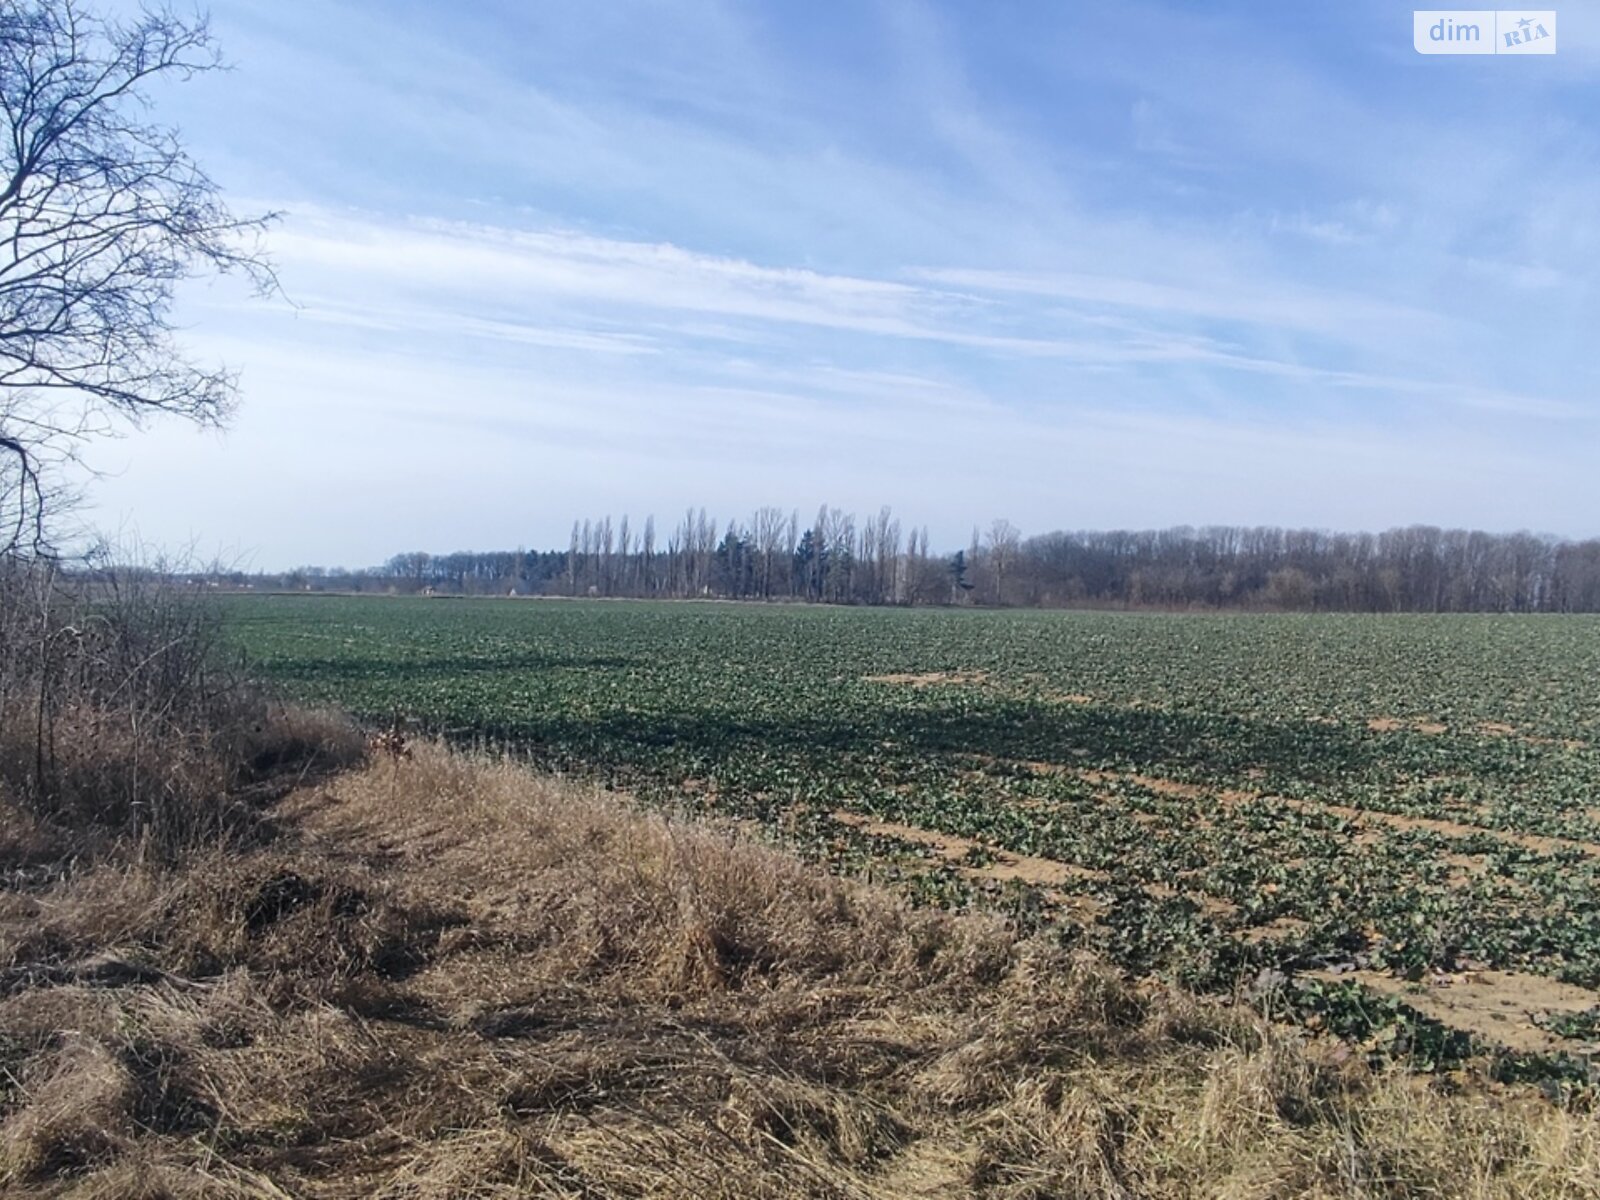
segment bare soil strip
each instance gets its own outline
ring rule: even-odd
[[[840,809],[831,815],[835,821],[874,836],[887,837],[932,849],[937,856],[951,863],[962,864],[972,852],[979,851],[993,856],[994,861],[986,865],[965,864],[964,872],[974,876],[1004,881],[1015,881],[1043,887],[1060,886],[1076,880],[1088,879],[1107,881],[1110,877],[1107,873],[1055,860],[1015,854],[979,841],[915,826],[881,821]]]
[[[862,682],[911,687],[917,689],[940,686],[974,686],[983,684],[989,679],[986,671],[966,671],[917,673],[894,673],[864,676]]]
[[[1223,808],[1256,801],[1274,802],[1297,810],[1332,814],[1363,828],[1378,825],[1397,830],[1424,830],[1451,837],[1487,836],[1548,855],[1570,849],[1592,857],[1600,857],[1600,844],[1575,839],[1522,833],[1439,818],[1421,817],[1238,789],[1216,788],[1137,773],[1122,773],[1076,768],[1062,764],[1027,761],[1019,764],[1038,774],[1071,774],[1092,784],[1131,783],[1161,796],[1191,800],[1214,798]]]
[[[1403,730],[1434,736],[1445,734],[1450,728],[1444,723],[1423,718],[1403,718],[1385,716],[1369,719],[1366,723],[1366,727],[1373,732],[1393,732]]]
[[[1284,916],[1246,930],[1239,935],[1244,942],[1252,944],[1298,934],[1309,928],[1309,922],[1298,918]]]
[[[1558,746],[1570,751],[1575,751],[1589,748],[1590,743],[1579,739],[1546,737],[1526,733],[1507,723],[1489,721],[1480,723],[1475,727],[1478,733],[1490,736],[1512,738],[1531,745]]]
[[[1109,882],[1112,876],[1107,872],[1057,860],[1018,854],[977,840],[910,825],[881,821],[840,809],[831,814],[835,821],[866,833],[926,847],[943,860],[956,865],[962,874],[973,878],[1024,883],[1049,890],[1079,879]],[[1197,891],[1184,891],[1159,883],[1144,886],[1147,894],[1160,899],[1185,895],[1212,916],[1227,916],[1237,908],[1228,900]],[[1051,897],[1092,917],[1104,913],[1104,907],[1086,896],[1053,892]],[[993,859],[983,866],[966,860],[975,850]]]
[[[1273,801],[1304,811],[1319,811],[1342,817],[1358,825],[1380,825],[1399,830],[1424,830],[1451,837],[1486,835],[1504,843],[1521,846],[1543,854],[1552,854],[1565,850],[1575,850],[1590,857],[1600,857],[1600,844],[1571,839],[1528,834],[1434,818],[1419,817],[1351,807],[1332,803],[1264,795],[1252,798]]]
[[[1480,970],[1447,975],[1437,974],[1416,984],[1379,971],[1309,972],[1312,978],[1357,982],[1381,995],[1397,997],[1407,1005],[1453,1029],[1464,1031],[1519,1053],[1571,1052],[1574,1044],[1534,1024],[1535,1015],[1580,1013],[1600,1004],[1600,994],[1538,975],[1494,970]]]
[[[1482,721],[1472,725],[1470,731],[1485,736],[1513,739],[1530,745],[1559,746],[1570,751],[1574,751],[1588,748],[1589,743],[1577,739],[1555,738],[1526,733],[1509,723],[1498,721]],[[1381,733],[1407,731],[1433,736],[1443,735],[1451,731],[1451,726],[1429,718],[1404,718],[1389,716],[1381,716],[1367,720],[1366,727],[1372,731]]]

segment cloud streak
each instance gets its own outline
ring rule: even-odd
[[[489,3],[464,14],[341,0],[314,14],[260,0],[218,0],[215,24],[242,69],[177,118],[228,183],[290,212],[272,242],[294,308],[259,304],[224,290],[186,292],[183,317],[198,347],[243,371],[246,408],[221,450],[173,427],[104,452],[119,475],[99,491],[109,522],[137,512],[150,535],[260,547],[263,563],[378,558],[397,547],[559,543],[573,512],[891,502],[959,545],[971,520],[1004,514],[1025,527],[1218,521],[1383,525],[1419,520],[1590,532],[1600,523],[1600,488],[1587,451],[1600,408],[1600,372],[1592,358],[1600,252],[1596,83],[1581,46],[1554,66],[1423,62],[1377,0],[1312,10],[1131,1],[1111,14],[1064,7],[1037,12],[1025,31],[957,6],[899,1],[812,13],[712,2],[591,10]],[[216,497],[197,518],[191,495]]]

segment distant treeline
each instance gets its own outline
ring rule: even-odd
[[[810,522],[775,508],[761,508],[749,520],[721,523],[694,509],[663,534],[652,517],[635,526],[627,517],[576,522],[566,550],[400,554],[378,569],[306,568],[281,575],[218,575],[211,581],[258,588],[455,595],[532,595],[790,600],[863,605],[961,605],[1413,612],[1600,612],[1600,540],[1566,541],[1541,536],[1411,527],[1375,534],[1236,527],[1177,528],[1142,532],[1059,532],[1027,537],[1003,519],[974,532],[969,546],[951,553],[932,551],[926,528],[906,528],[886,509],[866,519],[826,506]]]

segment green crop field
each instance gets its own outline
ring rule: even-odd
[[[856,609],[679,603],[243,597],[226,602],[236,637],[265,674],[294,696],[340,704],[377,724],[399,715],[413,727],[513,747],[543,765],[598,775],[653,801],[757,820],[803,853],[895,883],[923,902],[991,909],[1104,953],[1132,971],[1164,973],[1198,988],[1224,988],[1277,971],[1317,980],[1300,998],[1337,1024],[1360,980],[1390,1005],[1425,1004],[1428,981],[1498,975],[1551,989],[1530,1050],[1581,1044],[1596,1022],[1577,989],[1600,986],[1600,617],[1171,615]]]

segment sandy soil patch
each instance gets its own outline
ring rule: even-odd
[[[1494,970],[1484,970],[1435,975],[1417,985],[1379,971],[1311,972],[1310,977],[1335,980],[1355,980],[1379,994],[1399,997],[1405,1004],[1453,1029],[1462,1030],[1518,1053],[1548,1053],[1572,1049],[1572,1043],[1534,1024],[1534,1015],[1584,1012],[1600,1003],[1600,994],[1538,975]]]
[[[1213,917],[1228,917],[1239,911],[1232,901],[1211,895],[1202,891],[1177,888],[1167,884],[1157,882],[1144,885],[1142,890],[1148,895],[1157,899],[1175,899],[1181,896],[1191,901],[1204,913]]]
[[[1094,785],[1118,782],[1132,783],[1154,793],[1172,798],[1196,800],[1211,797],[1224,807],[1264,800],[1300,810],[1328,813],[1370,830],[1374,826],[1399,830],[1424,830],[1452,837],[1486,836],[1547,855],[1572,849],[1591,857],[1600,857],[1600,844],[1575,839],[1522,833],[1441,818],[1431,818],[1352,807],[1331,802],[1299,799],[1237,789],[1218,789],[1149,775],[1078,769],[1050,763],[1025,762],[1021,765],[1038,774],[1071,773]],[[1369,844],[1374,840],[1369,833],[1357,833],[1358,844]]]
[[[969,671],[914,673],[890,673],[863,677],[863,682],[919,688],[942,686],[979,685],[988,681],[987,672],[973,670]]]
[[[1512,738],[1531,745],[1548,746],[1558,746],[1569,751],[1576,751],[1589,748],[1590,743],[1577,739],[1548,737],[1525,733],[1514,726],[1504,722],[1486,721],[1479,723],[1476,727],[1477,732],[1487,736]]]
[[[1575,850],[1590,857],[1600,857],[1600,845],[1579,840],[1521,833],[1435,818],[1429,818],[1362,809],[1325,802],[1265,796],[1259,798],[1275,801],[1304,811],[1319,811],[1342,817],[1358,825],[1378,825],[1397,830],[1424,830],[1451,837],[1488,836],[1505,843],[1524,847],[1543,854],[1551,854],[1566,850]]]
[[[1389,716],[1370,718],[1366,723],[1368,729],[1375,732],[1392,732],[1406,730],[1432,736],[1442,735],[1448,731],[1448,726],[1440,722],[1423,718],[1400,718]]]
[[[1240,939],[1246,943],[1253,944],[1295,935],[1309,928],[1309,922],[1299,918],[1284,916],[1240,932]]]
[[[968,877],[1006,882],[1013,881],[1044,889],[1053,899],[1089,919],[1104,913],[1105,907],[1087,896],[1050,891],[1076,881],[1110,882],[1111,873],[1042,857],[1022,855],[976,840],[915,826],[878,820],[842,809],[830,814],[836,822],[874,836],[886,837],[928,849]],[[1160,882],[1144,885],[1143,892],[1159,900],[1185,896],[1207,914],[1219,918],[1233,915],[1238,909],[1231,901],[1196,890],[1179,889]],[[990,857],[993,861],[982,865],[967,860],[974,850]]]
[[[840,809],[832,814],[835,821],[874,836],[888,837],[930,849],[940,858],[962,866],[965,874],[1005,881],[1015,881],[1042,887],[1060,886],[1076,880],[1090,879],[1104,881],[1110,879],[1106,873],[1055,860],[1015,854],[979,841],[920,827],[876,820]],[[993,855],[994,862],[985,865],[966,864],[964,860],[975,850]]]
[[[1447,853],[1440,856],[1440,861],[1452,869],[1450,882],[1454,885],[1462,885],[1469,882],[1475,877],[1485,873],[1488,865],[1485,856],[1453,853]]]

